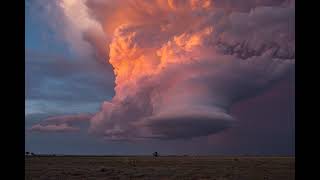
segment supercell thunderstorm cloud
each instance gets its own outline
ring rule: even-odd
[[[112,65],[115,76],[115,95],[111,101],[102,102],[101,110],[92,116],[85,116],[89,122],[88,133],[111,140],[155,139],[186,139],[218,133],[239,123],[229,112],[231,106],[242,99],[250,97],[269,87],[292,69],[295,63],[295,10],[294,1],[267,0],[253,1],[232,1],[198,0],[123,0],[119,1],[103,0],[61,0],[55,2],[68,26],[64,27],[63,33],[73,47],[80,52],[91,51]],[[33,129],[46,131],[46,129],[77,130],[61,119],[62,124],[45,121],[45,123],[35,125]]]

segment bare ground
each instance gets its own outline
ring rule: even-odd
[[[55,156],[49,157],[39,156],[25,157],[25,180],[41,179],[45,180],[58,179],[64,180],[79,179],[88,179],[92,180],[101,179],[177,179],[190,179],[243,180],[291,180],[295,179],[295,157],[230,157],[208,156],[181,156],[177,157],[173,156],[158,157],[156,158],[149,156],[122,156],[118,157],[106,156]]]

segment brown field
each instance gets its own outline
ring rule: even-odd
[[[45,180],[56,179],[66,180],[77,179],[89,179],[93,180],[100,179],[185,179],[191,179],[242,180],[291,180],[295,179],[295,157],[230,157],[208,156],[168,156],[155,158],[150,156],[122,156],[118,157],[106,156],[58,156],[46,157],[34,156],[25,158],[25,179],[41,179]]]

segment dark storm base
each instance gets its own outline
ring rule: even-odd
[[[25,179],[44,179],[48,180],[53,179],[118,179],[214,179],[221,180],[225,179],[244,180],[291,180],[295,179],[295,157],[247,157],[241,156],[237,157],[207,156],[165,156],[161,157],[143,156],[53,156],[31,156],[25,158]]]

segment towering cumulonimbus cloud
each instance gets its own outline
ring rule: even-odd
[[[266,88],[279,79],[294,67],[295,57],[295,36],[294,23],[295,12],[294,1],[246,1],[238,9],[232,0],[226,4],[218,1],[208,0],[131,0],[121,1],[99,0],[77,1],[63,0],[59,2],[67,20],[75,23],[76,29],[86,37],[96,37],[86,41],[99,52],[104,49],[108,54],[106,58],[113,67],[116,79],[115,94],[112,100],[103,103],[100,111],[91,118],[89,132],[107,139],[119,140],[124,139],[140,139],[153,138],[166,139],[189,138],[214,134],[232,126],[236,121],[228,112],[231,105],[243,98],[249,97]]]

